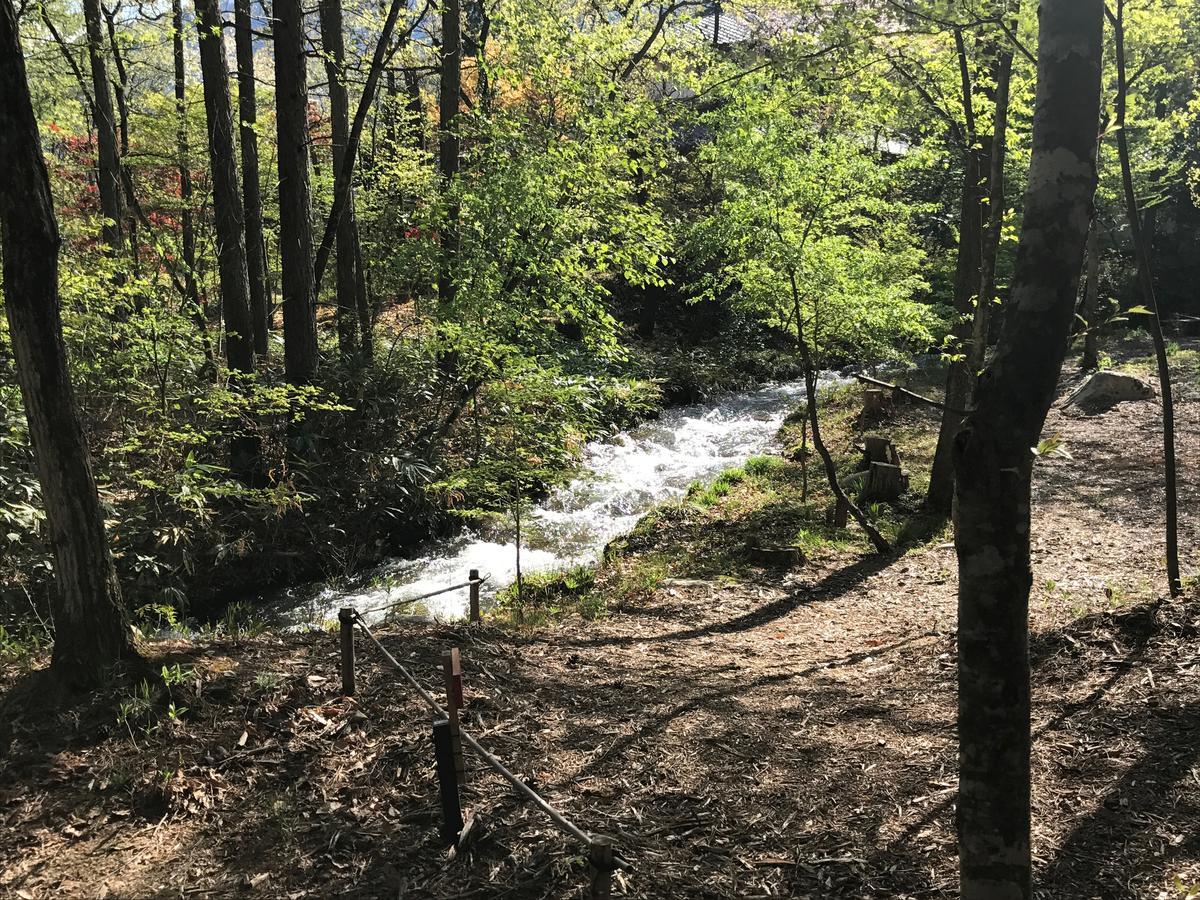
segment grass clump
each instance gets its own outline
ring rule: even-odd
[[[521,624],[535,624],[565,617],[571,614],[577,614],[586,619],[594,619],[603,615],[606,609],[603,598],[596,590],[596,570],[593,566],[579,565],[564,569],[531,573],[523,577],[520,591],[515,583],[498,592],[495,607]]]

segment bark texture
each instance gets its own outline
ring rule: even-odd
[[[251,0],[235,0],[235,48],[238,71],[238,106],[242,171],[242,195],[245,220],[245,238],[254,349],[259,356],[266,357],[269,347],[269,313],[268,286],[257,129],[257,104],[252,26]]]
[[[244,215],[238,178],[227,64],[218,0],[195,0],[211,170],[212,192],[227,362],[236,380],[254,372],[254,340],[245,239]],[[257,449],[252,437],[243,434],[234,437],[231,447],[231,470],[248,481],[257,467]]]
[[[303,12],[299,0],[278,0],[274,5],[274,35],[280,218],[280,257],[282,277],[285,371],[290,384],[310,383],[318,370],[318,353],[313,271],[313,249],[307,127],[308,106]]]
[[[62,335],[58,289],[58,255],[60,240],[38,131],[30,99],[15,12],[9,0],[0,0],[0,160],[0,232],[2,236],[5,309],[54,553],[57,590],[51,599],[56,633],[50,672],[69,686],[97,685],[115,662],[136,658],[106,538],[86,441],[69,377]]]
[[[955,442],[955,532],[959,566],[958,643],[959,703],[959,789],[957,818],[962,900],[1028,900],[1032,895],[1030,847],[1030,710],[1028,619],[1032,453],[1053,398],[1067,346],[1095,188],[1095,155],[1099,110],[1103,0],[1041,0],[1037,97],[1028,188],[1011,298],[995,356],[978,383],[975,408],[964,423]]]

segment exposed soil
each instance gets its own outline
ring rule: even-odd
[[[809,897],[953,897],[955,893],[954,797],[955,563],[951,545],[935,542],[895,557],[836,552],[786,573],[762,571],[741,581],[668,579],[643,604],[622,606],[596,622],[566,621],[528,631],[403,624],[387,629],[382,641],[433,688],[443,647],[463,648],[469,730],[583,829],[612,835],[632,869],[617,876],[615,894],[648,898]],[[361,640],[358,697],[339,697],[335,635],[309,634],[204,644],[159,644],[154,651],[198,676],[170,689],[184,712],[172,721],[160,689],[153,716],[118,723],[117,711],[129,688],[53,721],[13,721],[13,741],[0,766],[0,897],[327,896],[567,898],[583,896],[587,877],[579,848],[468,756],[467,804],[479,818],[478,838],[465,853],[448,855],[440,846],[428,713]],[[1091,417],[1052,412],[1045,434],[1062,436],[1074,459],[1047,458],[1037,468],[1033,613],[1035,849],[1039,898],[1182,898],[1173,882],[1200,882],[1200,600],[1162,601],[1158,404],[1146,400]],[[1178,408],[1185,570],[1194,562],[1200,405],[1186,391]],[[908,406],[897,414],[909,423],[928,414]],[[671,542],[671,523],[664,520],[655,539]]]

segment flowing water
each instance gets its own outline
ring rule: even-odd
[[[524,514],[521,556],[522,573],[597,563],[608,541],[631,530],[641,516],[662,500],[682,496],[692,482],[711,478],[753,456],[776,448],[776,434],[784,418],[804,397],[802,381],[733,394],[709,403],[667,409],[659,418],[586,447],[581,475]],[[339,607],[352,606],[364,611],[465,581],[469,569],[477,569],[490,580],[483,588],[484,605],[498,590],[516,580],[516,546],[511,538],[465,533],[430,545],[420,557],[390,560],[370,572],[351,589],[320,587],[287,592],[277,605],[283,618],[298,623],[334,618]],[[449,618],[466,614],[467,594],[465,589],[433,597],[408,608],[408,612]]]

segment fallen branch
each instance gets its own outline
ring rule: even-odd
[[[916,393],[892,383],[886,382],[866,375],[855,373],[854,377],[863,382],[888,389],[938,409],[947,409],[946,405],[942,402]],[[966,411],[950,408],[950,412],[966,416]]]

